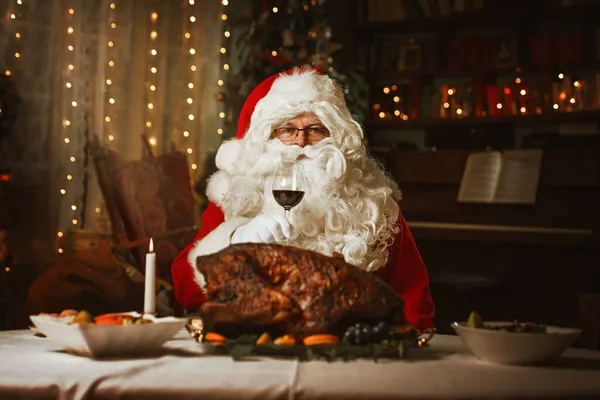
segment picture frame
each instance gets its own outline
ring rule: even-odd
[[[496,69],[506,69],[511,68],[517,65],[518,60],[517,59],[517,41],[515,36],[511,34],[500,35],[496,40],[495,65]]]
[[[420,69],[421,65],[421,60],[422,56],[421,51],[421,46],[412,44],[414,45],[401,46],[398,62],[397,68],[399,72],[410,71],[416,71]]]

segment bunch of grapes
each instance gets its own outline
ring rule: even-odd
[[[392,337],[390,327],[384,320],[375,325],[371,325],[363,323],[358,323],[348,328],[343,336],[343,341],[351,345],[359,346],[374,343],[379,343]]]

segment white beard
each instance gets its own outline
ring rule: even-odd
[[[387,260],[388,250],[398,232],[397,220],[399,210],[394,195],[399,196],[398,190],[377,164],[364,155],[359,162],[349,163],[344,155],[333,143],[332,139],[326,139],[313,146],[287,146],[277,140],[268,141],[258,158],[252,150],[253,157],[234,174],[227,174],[229,191],[218,202],[228,219],[241,216],[253,217],[261,213],[284,213],[283,208],[277,204],[272,195],[273,174],[282,161],[299,159],[300,154],[304,156],[299,162],[303,167],[307,184],[304,197],[300,203],[291,210],[289,219],[293,227],[293,234],[289,241],[291,245],[329,255],[336,253],[342,254],[347,262],[367,270],[375,270],[383,266]]]
[[[331,238],[333,232],[326,227],[327,213],[333,197],[339,197],[339,183],[346,168],[346,162],[342,153],[332,144],[328,141],[324,141],[315,146],[307,146],[303,148],[296,146],[286,146],[277,141],[269,142],[267,153],[277,152],[282,160],[295,160],[301,155],[306,157],[298,161],[304,171],[306,184],[305,194],[301,202],[291,210],[289,216],[290,222],[294,228],[290,243],[299,247],[313,250],[329,255],[334,252],[341,252],[342,241],[338,239],[338,245],[331,249],[331,244],[325,245],[323,236],[327,235]],[[262,213],[283,213],[283,208],[277,204],[272,194],[273,175],[278,164],[275,164],[271,175],[265,176],[263,189],[264,199]]]

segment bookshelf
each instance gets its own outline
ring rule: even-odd
[[[367,72],[371,91],[370,104],[365,124],[368,140],[375,145],[390,145],[390,131],[395,131],[397,141],[402,143],[404,130],[421,130],[426,137],[430,132],[450,127],[456,131],[476,128],[485,130],[501,124],[506,135],[512,135],[521,127],[541,128],[547,133],[563,124],[587,124],[586,134],[590,136],[589,123],[597,125],[600,120],[600,2],[571,0],[535,1],[526,2],[482,0],[361,0],[357,25],[357,59]],[[458,135],[454,148],[473,147],[464,143],[465,135]],[[386,130],[385,140],[378,134]]]
[[[519,312],[514,317],[566,325],[577,324],[577,298],[600,280],[598,269],[600,169],[598,157],[600,110],[600,1],[594,0],[355,0],[360,3],[354,38],[356,63],[364,67],[371,90],[365,128],[370,152],[382,162],[403,191],[401,207],[434,283],[437,276],[468,274],[496,279],[506,285]],[[514,195],[536,194],[526,202],[494,201],[460,197],[469,158],[501,155],[503,171],[511,154],[543,154],[525,190],[518,182],[522,175],[514,173],[506,186]],[[456,295],[443,296],[437,287],[435,304],[451,304]],[[486,315],[495,315],[492,302],[478,305]],[[369,14],[375,2],[380,8],[376,18]],[[481,172],[480,166],[471,168],[474,177]],[[571,266],[578,265],[578,274],[571,274]],[[510,166],[520,170],[521,162]],[[438,315],[451,315],[442,310]]]
[[[375,120],[368,122],[367,126],[371,128],[422,129],[431,127],[455,125],[468,127],[469,126],[477,126],[499,124],[518,124],[524,126],[530,125],[578,123],[591,122],[596,122],[600,121],[600,110],[591,110],[587,111],[583,111],[535,115],[512,115],[488,117],[443,118],[423,118],[409,119],[405,121]]]
[[[374,21],[368,19],[368,0],[361,1],[358,29],[362,34],[375,35],[382,33],[422,33],[455,30],[460,30],[495,27],[504,27],[508,26],[517,27],[530,24],[533,19],[546,22],[553,22],[576,18],[580,21],[587,22],[594,22],[598,16],[597,5],[592,1],[583,5],[563,6],[561,2],[543,1],[529,1],[518,4],[509,1],[503,2],[481,1],[479,7],[474,5],[473,10],[429,17],[419,13],[415,16],[399,20],[386,20]],[[393,5],[399,1],[391,0],[389,5]]]

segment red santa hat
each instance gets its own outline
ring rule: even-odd
[[[240,114],[238,122],[238,128],[236,134],[236,139],[241,139],[244,137],[250,126],[253,115],[258,103],[262,100],[266,98],[268,99],[269,94],[276,80],[283,78],[283,82],[288,77],[295,75],[308,74],[302,76],[308,76],[312,74],[320,74],[320,72],[317,68],[311,67],[305,67],[288,70],[284,72],[275,74],[269,77],[259,84],[250,94],[246,100]]]
[[[290,115],[290,105],[301,103],[311,103],[323,101],[335,105],[339,111],[346,112],[349,118],[351,118],[346,106],[343,91],[334,80],[323,74],[317,68],[311,67],[295,68],[269,77],[258,85],[247,98],[240,115],[235,139],[224,142],[221,146],[216,157],[216,165],[222,171],[233,172],[234,163],[244,154],[242,141],[266,142],[270,136],[270,130],[273,124],[287,118],[292,118],[296,115]]]

